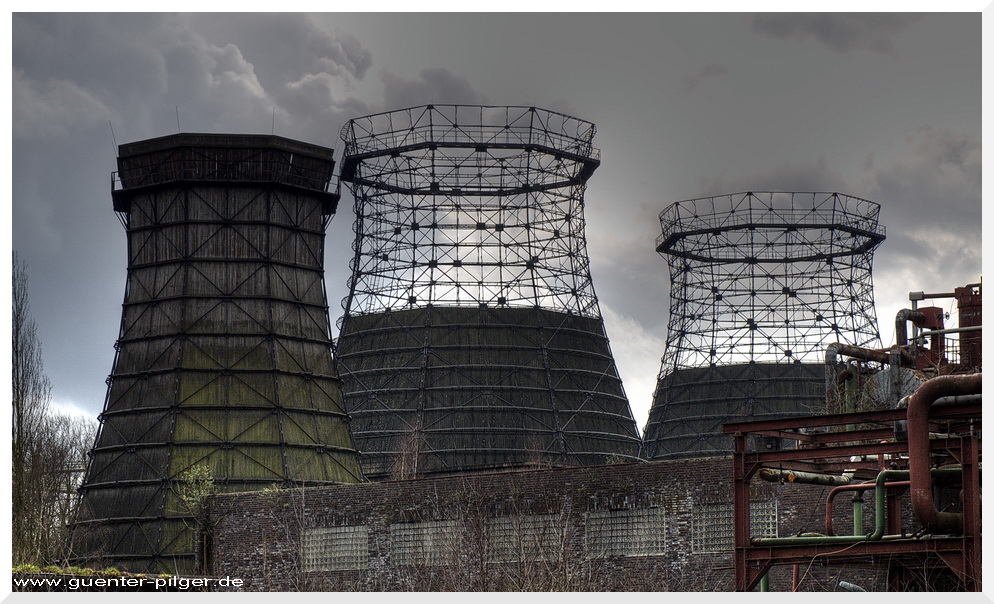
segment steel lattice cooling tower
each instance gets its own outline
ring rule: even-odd
[[[721,434],[722,423],[745,419],[771,419],[825,411],[824,350],[833,342],[864,346],[879,345],[872,289],[871,271],[873,251],[884,238],[884,228],[878,224],[879,204],[836,193],[754,193],[750,192],[676,202],[660,214],[662,230],[655,249],[668,260],[670,276],[670,318],[661,371],[644,437],[643,454],[648,460],[731,453],[732,439]]]
[[[355,195],[355,260],[337,352],[354,437],[366,476],[377,478],[536,465],[584,465],[637,459],[640,440],[607,340],[589,272],[584,231],[583,196],[587,180],[599,163],[592,141],[594,125],[565,115],[536,108],[429,105],[350,120],[341,133],[346,144],[341,176]]]
[[[338,196],[326,190],[334,168],[332,150],[273,136],[180,134],[120,146],[113,204],[127,230],[129,264],[121,330],[99,434],[82,490],[83,513],[75,528],[75,554],[82,560],[95,557],[133,571],[187,573],[195,571],[192,512],[179,498],[192,468],[206,468],[223,491],[246,491],[272,486],[309,485],[359,481],[361,477],[343,406],[333,359],[323,273],[324,231],[336,208]]]

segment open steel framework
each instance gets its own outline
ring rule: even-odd
[[[192,468],[205,467],[222,491],[246,491],[272,486],[357,482],[362,477],[348,428],[333,358],[323,274],[324,232],[337,207],[338,195],[327,191],[334,167],[332,150],[274,136],[179,134],[121,146],[113,189],[114,207],[128,232],[128,274],[120,335],[99,432],[82,489],[82,514],[75,526],[73,553],[83,565],[94,558],[136,572],[194,573],[194,511],[181,497]]]
[[[405,475],[525,465],[529,463],[578,464],[637,458],[639,438],[606,338],[590,275],[584,232],[583,197],[587,180],[599,164],[592,123],[534,107],[427,105],[358,118],[348,122],[341,133],[346,145],[340,177],[355,194],[355,258],[337,352],[353,430],[366,476]]]
[[[659,380],[645,434],[644,453],[650,459],[731,452],[731,441],[720,434],[723,422],[751,418],[769,418],[817,412],[823,410],[822,363],[825,346],[837,342],[865,347],[879,342],[873,299],[871,272],[873,252],[886,236],[878,222],[879,204],[840,193],[748,192],[676,202],[659,214],[662,227],[656,250],[668,260],[671,287],[668,332]]]

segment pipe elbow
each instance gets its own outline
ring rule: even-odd
[[[897,313],[895,323],[897,342],[897,346],[904,346],[908,344],[907,327],[907,323],[909,320],[918,325],[925,321],[925,315],[919,311],[910,309],[902,309]]]
[[[908,399],[907,414],[908,448],[912,507],[922,526],[935,533],[961,532],[963,528],[961,514],[941,512],[937,509],[932,494],[929,434],[928,426],[930,410],[935,401],[945,396],[954,396],[980,394],[982,387],[982,374],[941,376],[928,381],[918,388]]]

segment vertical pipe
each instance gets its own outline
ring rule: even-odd
[[[863,501],[862,492],[857,492],[853,498],[853,536],[862,536],[865,534],[863,530]]]
[[[763,576],[760,580],[759,586],[760,588],[760,592],[769,592],[769,573],[763,575]]]
[[[792,577],[792,592],[797,592],[799,588],[800,578],[800,565],[796,563],[793,564]]]

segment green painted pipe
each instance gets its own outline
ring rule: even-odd
[[[878,473],[875,483],[875,531],[869,535],[792,537],[778,538],[753,538],[751,542],[753,546],[820,545],[824,544],[855,543],[866,541],[879,541],[883,537],[886,530],[886,490],[885,483],[890,479],[898,479],[907,480],[911,473],[907,470],[885,470]],[[940,470],[932,469],[932,477],[954,476],[962,473],[960,469],[952,469]]]
[[[857,497],[854,497],[853,502],[853,536],[863,536],[864,534],[862,524],[863,526],[863,503],[862,494],[858,493]]]
[[[764,574],[759,583],[760,592],[769,592],[769,573]]]

